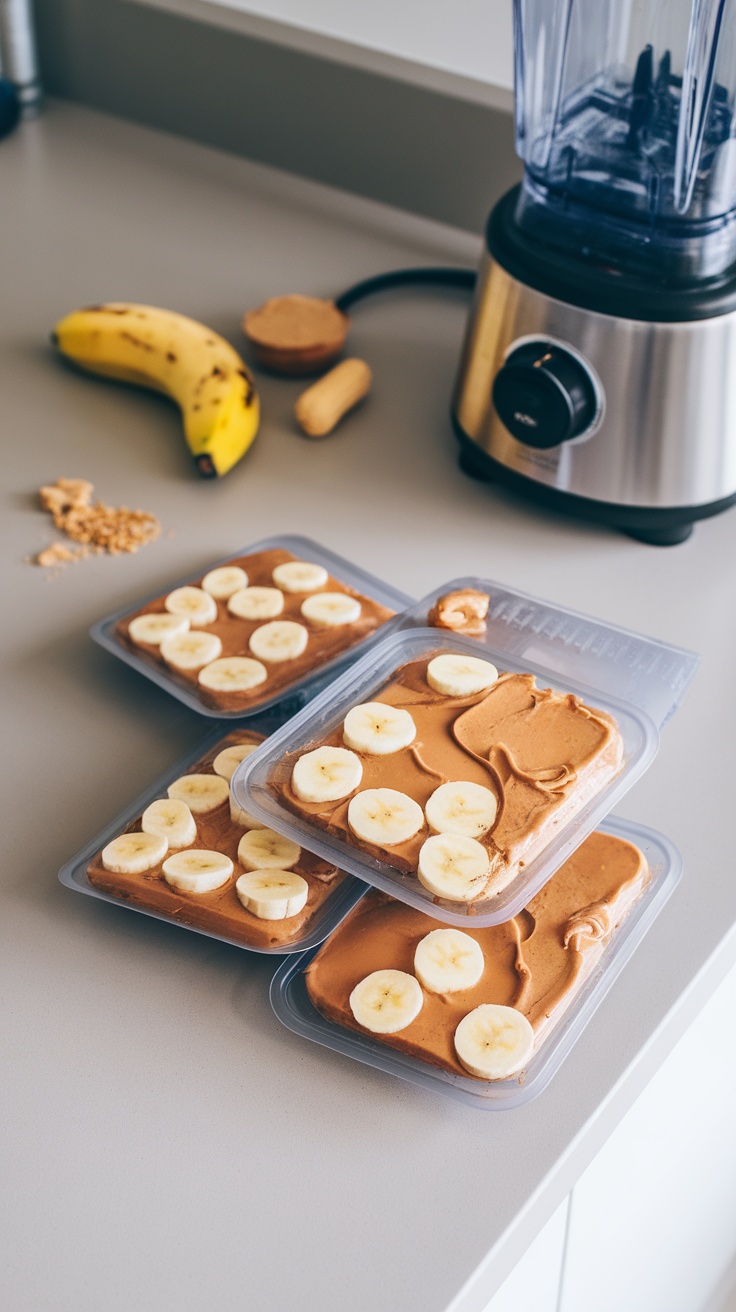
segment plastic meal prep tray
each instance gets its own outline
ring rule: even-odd
[[[676,887],[683,870],[679,852],[666,837],[644,826],[611,816],[598,828],[635,844],[646,856],[653,877],[607,945],[597,965],[552,1030],[543,1039],[522,1073],[504,1081],[489,1082],[445,1071],[388,1046],[371,1035],[343,1027],[323,1017],[312,1004],[306,988],[305,969],[318,950],[314,948],[283,961],[271,981],[270,1001],[277,1018],[291,1031],[314,1042],[417,1085],[477,1108],[499,1110],[516,1108],[529,1102],[545,1090]]]
[[[246,951],[276,955],[298,952],[317,945],[335,928],[365,891],[365,886],[348,875],[339,882],[307,923],[300,938],[277,946],[253,946],[228,936],[187,924],[173,915],[140,906],[128,898],[117,897],[92,885],[87,877],[87,867],[97,853],[141,814],[153,800],[167,796],[167,787],[209,752],[232,728],[213,730],[191,751],[181,758],[99,833],[60,870],[59,879],[64,886],[107,902],[232,945]],[[262,716],[256,724],[251,720],[242,724],[242,730],[268,733],[275,717]]]
[[[272,736],[259,753],[243,761],[230,782],[237,802],[268,825],[354,875],[448,924],[486,926],[507,921],[523,908],[580,842],[608,813],[651,762],[658,748],[658,732],[645,713],[566,680],[561,690],[575,693],[615,717],[624,741],[624,768],[567,822],[560,823],[551,842],[501,892],[466,903],[440,901],[411,874],[405,874],[347,841],[316,826],[309,818],[294,813],[273,794],[272,787],[284,755],[305,751],[341,724],[347,711],[355,704],[371,701],[399,667],[408,662],[442,651],[475,653],[473,640],[436,630],[419,629],[392,635]],[[541,687],[560,686],[560,680],[537,665],[521,667],[536,676]],[[502,668],[519,668],[499,652],[493,661]]]
[[[130,650],[117,635],[116,626],[144,606],[180,587],[196,584],[206,572],[225,566],[247,555],[277,549],[289,551],[298,559],[322,565],[335,579],[392,611],[402,612],[412,600],[393,587],[308,538],[294,535],[282,535],[259,540],[250,544],[220,560],[206,563],[201,570],[179,579],[96,622],[89,631],[94,641],[200,714],[220,720],[241,720],[263,712],[295,694],[303,694],[302,701],[380,640],[387,627],[382,624],[368,636],[286,686],[243,709],[221,710],[208,706],[198,693],[197,687],[144,652]]]
[[[236,800],[266,824],[369,883],[448,924],[486,926],[504,922],[518,913],[590,832],[596,828],[653,760],[659,741],[658,728],[677,707],[698,665],[698,656],[479,579],[462,579],[446,584],[389,622],[383,641],[282,727],[256,756],[241,763],[231,781]],[[290,810],[273,792],[283,758],[308,750],[338,728],[350,707],[373,699],[403,664],[440,651],[463,652],[488,659],[501,670],[535,674],[538,686],[576,694],[586,703],[609,713],[616,720],[625,745],[623,767],[615,777],[596,792],[569,821],[560,823],[552,840],[502,891],[466,904],[436,899],[414,875],[406,874]],[[425,627],[428,610],[441,594],[470,586],[490,596],[488,632],[482,638],[464,637],[445,629]]]

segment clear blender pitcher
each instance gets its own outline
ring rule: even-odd
[[[719,277],[736,259],[736,0],[514,0],[516,79],[516,141],[526,169],[515,216],[519,228],[538,242],[582,255],[597,264],[672,284]]]

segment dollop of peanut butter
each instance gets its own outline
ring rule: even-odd
[[[428,613],[428,624],[433,627],[437,627],[472,636],[482,636],[486,630],[486,621],[490,600],[488,595],[476,589],[464,589],[451,592],[440,597]]]

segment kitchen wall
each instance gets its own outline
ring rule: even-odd
[[[444,0],[372,0],[370,5],[350,5],[341,0],[223,0],[228,7],[288,24],[295,28],[338,39],[437,69],[454,73],[507,89],[511,89],[513,76],[512,15],[511,0],[457,0],[451,5]]]
[[[518,178],[520,169],[515,153],[508,91],[441,69],[442,87],[424,66],[328,37],[305,43],[297,29],[206,0],[35,0],[42,76],[48,92],[301,174],[471,231],[480,232],[491,203]],[[499,24],[498,41],[508,40]]]

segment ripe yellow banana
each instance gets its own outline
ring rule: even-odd
[[[255,438],[259,422],[259,402],[251,374],[237,352],[227,341],[204,325],[172,311],[131,303],[111,303],[78,310],[62,319],[55,327],[51,338],[62,355],[85,370],[163,392],[180,405],[185,437],[201,477],[223,476],[240,460]]]

